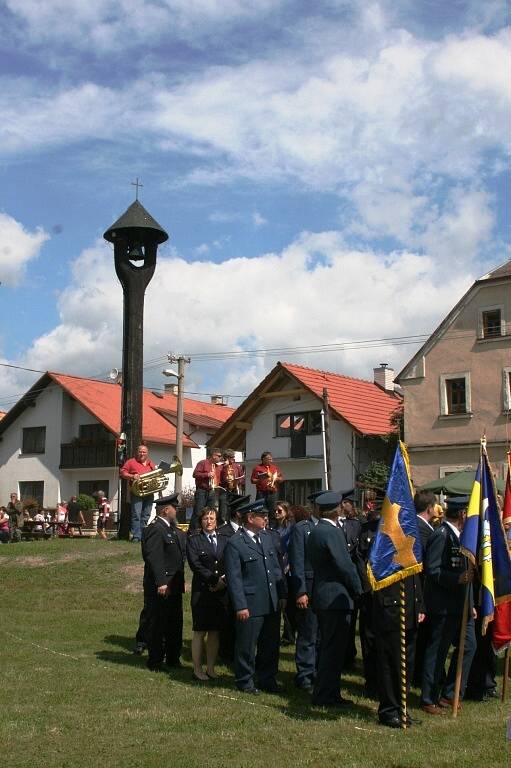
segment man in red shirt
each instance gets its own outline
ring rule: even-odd
[[[282,473],[277,465],[273,464],[272,454],[269,452],[263,452],[261,456],[261,463],[252,469],[251,481],[256,487],[256,500],[263,499],[269,514],[270,520],[275,517],[275,511],[278,499],[278,488],[283,479]]]
[[[220,484],[221,461],[222,457],[221,450],[212,447],[207,458],[198,462],[194,470],[193,475],[196,485],[193,518],[192,516],[191,527],[195,521],[199,512],[206,506],[216,506],[217,502],[217,488]]]
[[[131,486],[141,475],[146,473],[155,469],[154,463],[150,460],[147,447],[144,445],[139,445],[137,449],[136,457],[128,459],[120,469],[120,476],[124,479],[128,479],[130,486],[131,510],[131,525],[132,541],[140,542],[141,538],[141,533],[147,524],[150,516],[154,498],[152,494],[144,497],[140,497],[134,494],[131,490]]]

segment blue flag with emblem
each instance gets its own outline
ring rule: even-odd
[[[470,498],[466,519],[460,539],[460,544],[463,552],[478,569],[480,583],[479,614],[482,621],[482,633],[485,634],[489,622],[493,620],[496,605],[511,600],[511,561],[495,493],[495,486],[484,443]]]
[[[382,508],[379,526],[371,549],[367,568],[369,581],[373,590],[378,590],[403,579],[422,570],[422,548],[419,535],[416,512],[413,500],[413,489],[410,475],[408,455],[404,444],[400,441],[396,449],[386,493]]]

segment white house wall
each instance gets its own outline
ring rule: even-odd
[[[0,445],[0,504],[7,503],[11,492],[19,492],[19,481],[44,481],[44,506],[55,507],[59,501],[67,500],[78,491],[78,483],[85,480],[108,481],[113,510],[117,510],[119,467],[59,469],[61,443],[69,443],[78,436],[80,425],[100,423],[82,405],[64,392],[58,384],[50,383],[36,399],[34,407],[28,407],[4,433]],[[200,460],[206,457],[205,444],[212,434],[203,430],[195,430],[191,436],[199,448],[183,447],[183,489],[194,488],[193,469]],[[46,426],[45,454],[21,455],[23,427]],[[148,443],[149,455],[156,465],[161,461],[171,462],[176,450],[175,445]],[[171,474],[167,488],[168,492],[173,492],[175,476]]]
[[[280,467],[285,480],[300,480],[323,479],[324,473],[322,435],[306,436],[306,459],[290,459],[291,438],[287,437],[276,437],[276,415],[287,413],[300,413],[308,411],[321,410],[323,401],[313,395],[305,394],[298,400],[281,396],[268,399],[252,420],[252,428],[246,431],[247,492],[255,496],[256,489],[249,481],[252,469],[260,462],[260,455],[265,451],[271,452],[275,462]],[[352,429],[344,422],[331,419],[331,452],[332,488],[345,489],[353,487],[354,471],[351,461],[352,455]],[[290,384],[289,389],[295,389],[297,384]]]
[[[0,495],[1,503],[7,503],[10,492],[19,492],[19,482],[44,481],[44,506],[53,506],[60,497],[60,475],[59,471],[62,422],[62,401],[63,393],[60,387],[49,385],[38,396],[33,407],[26,408],[16,421],[4,431],[0,445]],[[45,454],[21,454],[22,444],[23,428],[46,426]]]

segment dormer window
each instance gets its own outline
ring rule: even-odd
[[[479,313],[479,318],[478,339],[485,340],[497,339],[506,334],[505,333],[505,323],[504,321],[502,307],[493,307],[482,308]]]

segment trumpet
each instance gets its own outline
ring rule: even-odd
[[[215,464],[212,463],[212,468],[210,473],[209,482],[209,488],[210,490],[214,490],[218,487],[218,483],[216,481],[216,472],[215,467],[220,467],[227,463],[222,461]]]
[[[267,484],[267,489],[270,490],[276,490],[276,483],[278,475],[278,471],[276,469],[276,471],[272,473],[273,472],[268,471],[269,478]]]
[[[161,462],[156,469],[146,473],[141,474],[138,479],[133,482],[131,486],[131,490],[134,495],[141,497],[145,497],[164,490],[168,483],[168,475],[174,473],[182,476],[183,472],[183,467],[181,462],[175,454],[171,465],[166,462]]]

